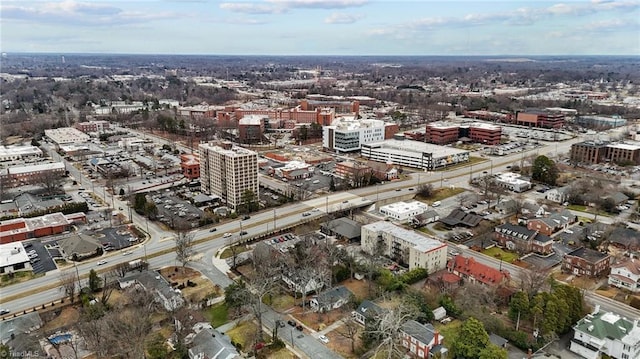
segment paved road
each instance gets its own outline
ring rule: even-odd
[[[407,181],[389,182],[377,186],[336,193],[320,198],[295,203],[272,210],[265,211],[255,214],[248,221],[232,221],[217,226],[218,230],[214,235],[206,229],[193,232],[195,239],[204,241],[195,247],[197,252],[215,251],[224,246],[231,240],[242,239],[238,232],[242,229],[248,232],[247,236],[255,236],[291,226],[323,216],[325,212],[333,212],[370,204],[377,200],[384,200],[407,194],[406,189],[427,182],[436,186],[462,185],[469,180],[471,168],[462,167],[445,172],[413,174]],[[0,303],[7,308],[16,311],[47,303],[64,295],[56,288],[50,288],[57,285],[58,278],[55,270],[42,277],[23,283],[0,288]],[[152,238],[144,245],[138,245],[133,255],[125,256],[116,253],[108,256],[109,265],[145,257],[145,251],[149,256],[166,250],[168,253],[151,258],[150,263],[151,267],[160,267],[176,263],[175,254],[170,251],[174,248],[173,233],[165,231],[153,223],[147,223]],[[517,162],[526,154],[514,154],[498,158],[493,158],[485,162],[473,166],[471,176],[487,171],[497,172],[505,170],[506,166]],[[619,313],[634,319],[640,317],[640,312],[630,307],[606,298],[589,293],[586,298],[592,303],[600,304],[603,309],[616,308]],[[567,152],[571,144],[582,140],[578,138],[558,144],[556,150],[554,145],[535,149],[535,153],[548,154],[556,151]],[[90,269],[96,268],[97,259],[79,264],[76,268],[80,275],[86,275]],[[127,204],[106,192],[106,203],[114,202],[114,208],[127,208]],[[147,228],[146,219],[132,212],[133,222],[140,228]],[[66,166],[83,183],[91,183],[71,166]],[[474,252],[474,256],[485,261],[491,261],[494,266],[499,265],[494,258],[479,255]],[[307,217],[302,217],[302,213],[315,208],[320,210]],[[521,268],[502,263],[514,274]],[[7,300],[17,295],[27,295],[20,299]],[[229,238],[222,238],[222,234],[227,232],[233,235]],[[97,189],[96,194],[101,195],[101,191]],[[38,293],[31,293],[35,288]]]

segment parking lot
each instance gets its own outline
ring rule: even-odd
[[[46,272],[57,269],[55,262],[43,243],[38,240],[32,240],[34,241],[24,242],[24,246],[27,253],[35,253],[36,255],[31,255],[33,258],[30,259],[31,265],[33,269],[34,274],[46,273]]]
[[[118,250],[129,247],[136,243],[137,243],[137,238],[128,230],[126,226],[119,226],[121,227],[110,228],[106,228],[96,232],[98,234],[97,238],[103,246],[106,251],[111,251]]]
[[[186,200],[180,198],[173,192],[168,190],[148,194],[151,200],[155,203],[158,210],[158,214],[157,218],[162,222],[174,228],[180,222],[186,222],[192,227],[197,227],[202,216],[204,214],[203,211],[196,207]]]

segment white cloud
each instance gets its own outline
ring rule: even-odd
[[[263,14],[272,14],[283,13],[287,11],[287,9],[283,7],[267,4],[245,3],[221,3],[220,6],[221,9],[239,13],[252,14],[256,15]]]
[[[365,5],[370,2],[367,0],[267,0],[268,2],[280,5],[289,8],[308,8],[331,9],[340,9],[353,7],[357,7]]]
[[[624,29],[633,30],[640,30],[640,22],[637,20],[633,20],[616,18],[607,20],[596,21],[583,25],[580,29],[584,31],[597,31],[602,32],[607,31],[626,30]]]
[[[163,12],[161,13],[126,11],[114,6],[108,5],[68,0],[61,2],[54,2],[36,3],[37,6],[25,6],[18,2],[12,3],[21,5],[10,5],[5,3],[0,6],[0,16],[2,19],[13,20],[30,21],[42,23],[59,23],[72,26],[105,26],[146,22],[155,20],[168,19],[176,17],[176,13]]]
[[[351,24],[363,18],[363,15],[355,14],[338,13],[334,13],[329,16],[330,17],[325,18],[324,22],[330,24]]]

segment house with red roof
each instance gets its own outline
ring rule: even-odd
[[[473,283],[478,283],[492,287],[496,287],[502,284],[507,284],[510,279],[510,274],[507,270],[502,270],[491,267],[478,262],[472,257],[465,257],[461,255],[458,255],[449,260],[447,267],[448,272],[457,276],[466,281]]]

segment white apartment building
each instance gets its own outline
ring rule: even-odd
[[[608,280],[609,284],[616,287],[626,289],[633,292],[640,292],[640,260],[632,259],[616,264],[610,266],[611,270]]]
[[[203,192],[221,197],[228,207],[237,209],[239,205],[243,204],[243,193],[248,190],[252,191],[255,195],[256,201],[259,195],[258,174],[258,153],[227,143],[223,143],[219,145],[204,143],[199,145],[200,171],[200,176],[201,188]]]
[[[516,173],[499,173],[501,174],[496,174],[495,179],[497,184],[506,189],[516,192],[523,192],[528,190],[532,188],[532,183],[526,180],[522,179],[520,175]]]
[[[404,229],[386,221],[381,221],[362,226],[361,231],[361,244],[364,251],[370,254],[379,254],[388,256],[396,260],[401,261],[409,265],[409,269],[422,268],[426,269],[429,274],[445,268],[447,261],[447,245],[437,240],[422,235],[417,232]]]
[[[428,205],[422,202],[413,200],[415,201],[403,202],[398,202],[382,206],[379,208],[379,212],[385,216],[394,220],[401,222],[405,222],[414,217],[427,211],[428,209]]]
[[[385,122],[381,120],[367,119],[358,119],[354,116],[342,116],[337,118],[333,121],[332,125],[323,127],[323,148],[340,153],[341,152],[348,152],[360,150],[362,144],[381,141],[385,139]]]
[[[591,359],[600,359],[604,353],[610,358],[621,359],[635,359],[640,358],[640,329],[637,318],[632,321],[612,312],[606,312],[600,311],[599,305],[596,305],[594,312],[581,319],[574,327],[575,332],[570,344],[570,350],[584,358]]]
[[[361,155],[370,160],[421,169],[433,170],[464,162],[468,162],[469,158],[469,151],[456,149],[452,147],[442,146],[411,140],[405,140],[403,136],[397,135],[394,138],[379,142],[362,144]]]

